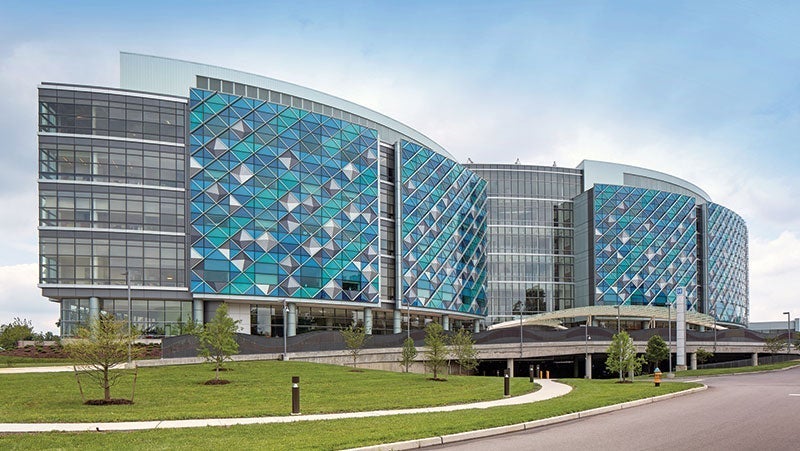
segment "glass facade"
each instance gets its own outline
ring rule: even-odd
[[[196,294],[250,295],[379,303],[378,149],[377,131],[354,124],[300,109],[249,98],[192,88],[190,102],[192,292]]]
[[[594,279],[594,305],[654,305],[661,306],[676,300],[675,287],[685,287],[687,294],[687,308],[697,310],[697,240],[695,198],[679,194],[647,189],[612,185],[595,185],[593,189],[594,232],[593,249],[595,274]]]
[[[707,208],[708,231],[707,236],[707,282],[708,312],[716,314],[718,321],[742,325],[747,325],[749,308],[748,251],[748,234],[745,221],[733,211],[714,203],[708,203]]]
[[[98,299],[99,309],[127,316],[126,270],[145,307],[134,316],[133,323],[148,334],[161,335],[174,330],[174,324],[183,322],[190,309],[175,299],[176,291],[186,287],[185,248],[185,103],[138,93],[62,85],[45,85],[39,91],[39,208],[40,280],[45,295],[62,303],[62,334],[69,335],[77,325],[86,324],[89,297]],[[124,309],[115,308],[122,297],[126,305]]]
[[[573,266],[573,237],[572,198],[581,192],[583,174],[578,169],[510,164],[468,164],[469,168],[487,181],[488,245],[488,272],[487,295],[490,305],[490,322],[502,322],[522,313],[526,315],[573,307],[574,293]]]
[[[486,200],[485,181],[471,171],[436,152],[408,141],[402,141],[402,225],[403,301],[413,306],[484,315],[487,309],[485,292],[486,270]]]

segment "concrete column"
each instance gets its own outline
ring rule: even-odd
[[[100,313],[100,299],[97,297],[89,297],[89,320],[90,322],[98,318]]]
[[[372,335],[373,322],[372,309],[370,308],[364,308],[364,330],[366,335]]]
[[[592,355],[591,353],[586,356],[585,367],[585,378],[587,379],[591,379],[592,377]]]
[[[332,317],[327,317],[326,319],[325,317],[326,330],[333,330],[334,320],[334,318]]]
[[[509,368],[510,372],[510,377],[514,378],[514,361],[516,361],[512,358],[508,358],[510,359],[507,359],[507,368]]]
[[[579,376],[579,363],[578,359],[576,359],[574,360],[573,371],[573,376],[574,378],[578,378]]]
[[[691,353],[689,354],[690,364],[690,369],[692,370],[696,370],[697,368],[697,356],[696,351],[695,353]]]
[[[443,330],[447,331],[451,330],[450,329],[449,315],[442,315],[442,324]]]
[[[752,367],[753,366],[758,366],[758,353],[756,352],[754,353],[752,353],[751,360]]]
[[[204,318],[204,300],[194,299],[193,302],[193,319],[195,323],[199,325],[203,324]]]
[[[297,308],[295,303],[288,303],[287,306],[288,307],[286,331],[287,337],[296,336],[297,316]]]
[[[473,332],[475,333],[479,333],[480,331],[480,324],[479,320],[476,319],[473,323]]]
[[[635,374],[633,370],[629,370],[628,375],[628,377],[632,382],[634,379]]]

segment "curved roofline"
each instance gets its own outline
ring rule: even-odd
[[[712,202],[711,197],[703,190],[696,185],[683,179],[662,172],[630,165],[617,163],[594,160],[584,160],[576,167],[584,171],[584,190],[588,190],[595,184],[609,184],[625,186],[632,186],[624,182],[624,175],[629,174],[653,179],[676,185],[693,193],[703,201],[708,202]]]
[[[120,84],[122,88],[187,97],[189,88],[196,86],[195,79],[197,75],[245,84],[287,94],[323,104],[361,117],[386,127],[420,144],[433,150],[458,163],[458,160],[437,143],[420,132],[398,121],[371,109],[347,100],[310,88],[257,74],[211,65],[171,58],[127,52],[120,52]]]

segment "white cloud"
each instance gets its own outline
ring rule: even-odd
[[[785,231],[776,238],[769,240],[758,238],[752,239],[750,245],[750,292],[751,304],[750,321],[772,321],[781,320],[781,312],[790,311],[793,318],[800,317],[800,304],[796,295],[797,291],[795,286],[800,274],[800,238],[793,232]]]
[[[40,332],[50,331],[58,334],[58,328],[54,325],[59,319],[59,313],[58,304],[50,302],[41,296],[40,290],[37,286],[38,274],[38,264],[21,264],[10,266],[0,266],[0,324],[8,324],[16,317],[31,320],[35,331]]]

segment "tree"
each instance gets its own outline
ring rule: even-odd
[[[70,357],[75,365],[76,375],[86,375],[103,389],[104,396],[101,404],[111,404],[118,400],[112,400],[110,390],[126,373],[116,368],[128,360],[129,351],[133,359],[139,356],[140,350],[131,346],[138,336],[136,329],[129,330],[127,322],[115,319],[113,315],[106,313],[101,313],[97,318],[91,321],[89,327],[79,327],[74,338],[64,346],[66,354]],[[90,400],[85,402],[95,404],[99,402]],[[83,394],[78,376],[79,388]]]
[[[426,334],[424,340],[426,348],[425,353],[425,365],[426,369],[430,369],[433,374],[433,379],[438,381],[438,373],[445,365],[447,361],[447,352],[445,340],[445,335],[442,326],[434,322],[430,322],[425,329]]]
[[[764,351],[769,353],[776,354],[782,352],[786,345],[786,341],[778,336],[772,337],[766,337],[765,342]]]
[[[702,348],[700,348],[696,350],[696,358],[698,363],[704,363],[710,359],[714,355],[713,352],[708,351]]]
[[[409,337],[404,340],[402,350],[400,363],[404,366],[405,372],[408,374],[411,363],[412,364],[418,353],[413,339]]]
[[[645,353],[645,359],[654,367],[658,367],[660,362],[668,358],[669,356],[669,349],[665,341],[658,335],[653,335],[648,340]]]
[[[239,346],[235,339],[237,328],[239,321],[234,321],[228,314],[228,308],[226,303],[222,303],[217,309],[214,317],[210,322],[197,328],[197,335],[199,342],[199,356],[204,357],[206,361],[214,363],[215,367],[215,383],[225,383],[228,381],[220,381],[219,376],[219,372],[226,360],[231,360],[231,356],[239,353]]]
[[[475,344],[471,332],[465,329],[460,329],[456,334],[451,337],[450,341],[452,354],[460,368],[469,373],[475,370],[479,364],[477,359],[478,353],[474,346]]]
[[[346,346],[353,359],[353,367],[356,368],[358,356],[362,349],[368,338],[364,328],[351,323],[349,327],[340,331]]]
[[[0,347],[7,349],[13,349],[17,347],[17,342],[23,340],[28,340],[33,339],[33,329],[31,321],[26,319],[21,319],[16,316],[11,323],[0,326]]]
[[[613,373],[622,372],[622,377],[621,382],[626,381],[628,372],[639,373],[642,366],[645,361],[644,357],[637,357],[636,350],[632,340],[625,330],[613,335],[612,342],[607,351],[606,367],[608,371]]]

